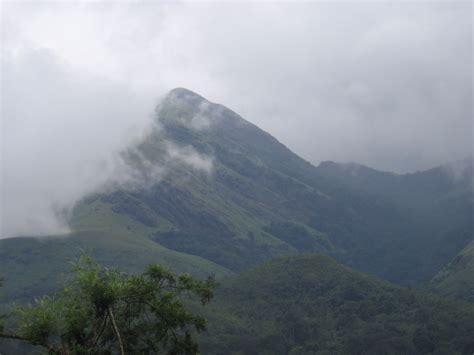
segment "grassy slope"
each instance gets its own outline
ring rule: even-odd
[[[454,243],[450,236],[456,228],[467,228],[473,224],[465,213],[473,208],[468,189],[464,186],[469,177],[465,177],[457,184],[440,168],[421,173],[399,176],[361,167],[359,175],[347,170],[316,168],[296,155],[271,136],[224,107],[210,103],[200,96],[180,88],[173,92],[159,109],[162,130],[143,143],[141,148],[152,159],[159,155],[161,138],[182,146],[189,145],[201,153],[214,158],[214,169],[210,179],[196,176],[182,184],[171,182],[177,193],[187,204],[205,211],[206,218],[220,228],[200,228],[197,216],[189,210],[185,219],[195,224],[192,233],[177,221],[173,221],[179,232],[168,235],[157,234],[155,240],[170,248],[204,257],[236,270],[240,270],[274,256],[304,251],[316,251],[332,255],[351,266],[399,282],[414,282],[431,278],[445,262],[454,256],[466,243],[464,239]],[[207,128],[193,129],[193,120],[200,115],[203,102],[206,108]],[[298,225],[315,230],[315,235],[302,243],[294,242],[302,238]],[[155,201],[164,201],[167,197],[163,190],[156,189]],[[179,211],[186,211],[187,206],[182,204]],[[202,240],[197,246],[196,239]],[[177,205],[176,200],[169,204]]]
[[[431,353],[443,354],[472,353],[474,349],[474,307],[468,303],[451,302],[418,293],[352,270],[339,264],[329,257],[316,254],[307,254],[298,256],[275,259],[260,266],[224,281],[216,296],[209,312],[211,319],[208,336],[203,340],[204,353],[235,354],[277,353],[304,354],[368,354],[406,354]]]
[[[152,239],[164,246],[182,252],[203,257],[233,270],[241,270],[277,255],[298,253],[301,243],[295,246],[291,239],[275,230],[280,226],[299,226],[298,221],[277,208],[284,203],[291,191],[296,189],[300,194],[310,191],[314,193],[314,189],[276,170],[268,168],[255,154],[248,154],[246,150],[251,148],[251,142],[244,139],[251,139],[256,132],[277,148],[282,149],[293,158],[294,154],[290,152],[274,139],[228,110],[216,105],[211,106],[209,117],[216,120],[209,129],[193,129],[187,120],[193,120],[196,103],[174,98],[172,94],[160,108],[161,128],[154,131],[138,146],[139,156],[132,151],[130,155],[131,164],[140,170],[140,162],[143,157],[156,166],[166,166],[167,172],[161,182],[146,190],[122,191],[96,197],[94,204],[109,203],[114,211],[134,221],[135,227],[142,230]],[[164,142],[170,142],[181,147],[191,146],[202,154],[214,158],[212,173],[205,174],[191,167],[169,162]],[[333,247],[324,234],[319,232],[315,227],[303,226],[300,230],[303,234],[298,236],[311,251],[329,252]],[[192,93],[190,100],[205,100]],[[156,227],[163,225],[163,221],[167,222],[168,230]],[[92,208],[83,204],[82,209],[86,211]]]
[[[447,266],[436,275],[431,282],[431,288],[438,293],[445,296],[463,299],[474,302],[474,240],[464,248]]]
[[[156,186],[150,191],[133,193],[134,197],[144,203],[158,215],[163,216],[175,226],[174,233],[155,233],[154,240],[169,248],[203,257],[235,270],[241,270],[275,256],[300,252],[322,252],[333,255],[355,267],[398,280],[420,276],[413,274],[415,257],[404,258],[402,244],[410,244],[408,220],[389,204],[380,199],[346,189],[319,175],[315,167],[300,158],[271,136],[224,107],[207,102],[204,98],[185,90],[174,90],[159,109],[161,129],[153,133],[138,148],[151,161],[159,163],[165,139],[179,146],[191,146],[197,151],[213,158],[214,168],[210,177],[204,178],[196,174],[182,183],[174,178]],[[193,128],[193,120],[198,117],[204,102],[209,126],[202,129]],[[283,235],[291,230],[297,234]]]
[[[148,263],[157,262],[172,268],[179,272],[188,272],[201,278],[213,274],[220,278],[231,273],[226,269],[202,258],[179,253],[165,248],[137,234],[122,231],[102,230],[74,232],[70,235],[39,238],[15,238],[0,240],[0,261],[2,276],[4,276],[4,286],[0,291],[0,301],[23,300],[52,291],[71,268],[71,264],[83,251],[105,265],[114,266],[132,272],[140,272]]]

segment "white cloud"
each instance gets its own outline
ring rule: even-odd
[[[36,50],[22,51],[12,58],[2,58],[2,141],[3,145],[2,168],[2,235],[10,235],[37,233],[48,233],[65,230],[64,220],[56,218],[57,214],[83,196],[103,184],[113,175],[117,152],[139,135],[150,120],[148,112],[150,103],[139,98],[127,88],[102,78],[80,75],[63,67],[49,50]]]

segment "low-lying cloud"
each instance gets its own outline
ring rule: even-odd
[[[159,3],[138,1],[129,3],[85,2],[2,3],[1,54],[2,143],[1,236],[56,233],[67,229],[64,217],[74,201],[119,177],[127,176],[127,168],[120,165],[120,151],[144,135],[150,129],[152,113],[158,98],[174,87],[187,87],[212,101],[226,105],[272,134],[294,151],[315,164],[322,160],[353,161],[382,169],[401,172],[423,169],[472,154],[472,2],[386,2],[224,3]],[[210,164],[208,158],[178,149],[169,155],[207,170]],[[203,106],[202,114],[191,123],[202,129],[208,124]],[[161,176],[161,167],[155,167],[153,178]]]
[[[63,66],[52,52],[44,49],[23,51],[14,57],[2,57],[2,97],[3,101],[2,120],[3,127],[2,142],[3,146],[2,165],[2,211],[1,236],[49,234],[66,231],[67,225],[64,218],[57,217],[67,215],[67,210],[76,201],[105,183],[117,173],[118,153],[122,147],[139,135],[150,119],[148,104],[124,87],[99,77],[79,75]]]
[[[153,109],[158,101],[141,97],[122,84],[103,78],[78,74],[64,66],[49,50],[41,49],[21,52],[13,58],[4,57],[2,61],[3,145],[1,182],[2,190],[0,237],[31,235],[46,235],[69,232],[68,221],[69,213],[74,204],[86,195],[108,188],[117,187],[128,189],[142,188],[155,183],[164,177],[170,164],[177,163],[208,172],[212,169],[212,160],[199,154],[190,147],[179,147],[163,140],[164,153],[162,162],[157,163],[138,155],[139,168],[130,164],[124,157],[124,151],[133,151],[135,155],[140,154],[135,146],[152,132],[161,130]]]

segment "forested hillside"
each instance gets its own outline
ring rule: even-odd
[[[418,265],[418,272],[428,275],[441,268],[445,265],[471,241],[474,239],[474,215],[473,211],[474,191],[473,169],[474,159],[470,157],[425,171],[408,174],[398,174],[382,172],[357,164],[339,164],[331,162],[325,162],[319,165],[317,169],[321,174],[355,190],[362,191],[391,202],[408,216],[410,220],[411,247],[417,250],[417,258],[421,261]]]
[[[331,258],[316,254],[308,254],[299,256],[281,258],[273,260],[225,281],[216,295],[209,317],[211,321],[207,335],[203,340],[203,352],[210,354],[228,354],[232,353],[255,354],[452,354],[471,354],[474,350],[474,308],[472,304],[451,302],[391,284],[340,265]]]

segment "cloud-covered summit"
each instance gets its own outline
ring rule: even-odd
[[[380,169],[400,172],[420,170],[472,154],[472,2],[389,2],[229,3],[159,3],[138,1],[129,3],[52,2],[2,2],[1,100],[2,186],[2,225],[28,225],[43,231],[49,230],[41,211],[60,210],[65,201],[74,200],[113,175],[117,151],[144,134],[151,123],[152,112],[158,98],[176,87],[187,87],[234,110],[277,138],[298,154],[315,164],[323,160],[354,161]],[[197,128],[205,128],[208,123],[203,114],[192,119]],[[14,232],[30,233],[31,227]]]
[[[57,71],[55,76],[48,74],[54,85],[47,86],[47,90],[35,90],[35,94],[27,95],[21,94],[21,86],[36,87],[36,78],[42,74],[26,72],[22,82],[14,82],[14,76],[5,75],[3,84],[9,88],[3,110],[9,135],[5,135],[2,158],[0,238],[32,235],[37,236],[68,233],[68,221],[71,210],[78,201],[90,194],[118,188],[130,190],[148,188],[165,177],[173,166],[182,165],[186,169],[196,169],[210,174],[212,167],[212,158],[199,153],[189,146],[177,145],[161,136],[160,103],[153,114],[150,106],[149,113],[142,107],[145,103],[124,88],[122,92],[114,90],[105,83],[99,84],[93,80],[85,82]],[[163,152],[158,159],[146,156],[140,146],[143,142],[152,140]],[[17,71],[19,63],[5,63]],[[173,94],[168,94],[161,102],[169,101]],[[125,95],[117,102],[118,95]],[[57,102],[68,103],[63,106]]]

